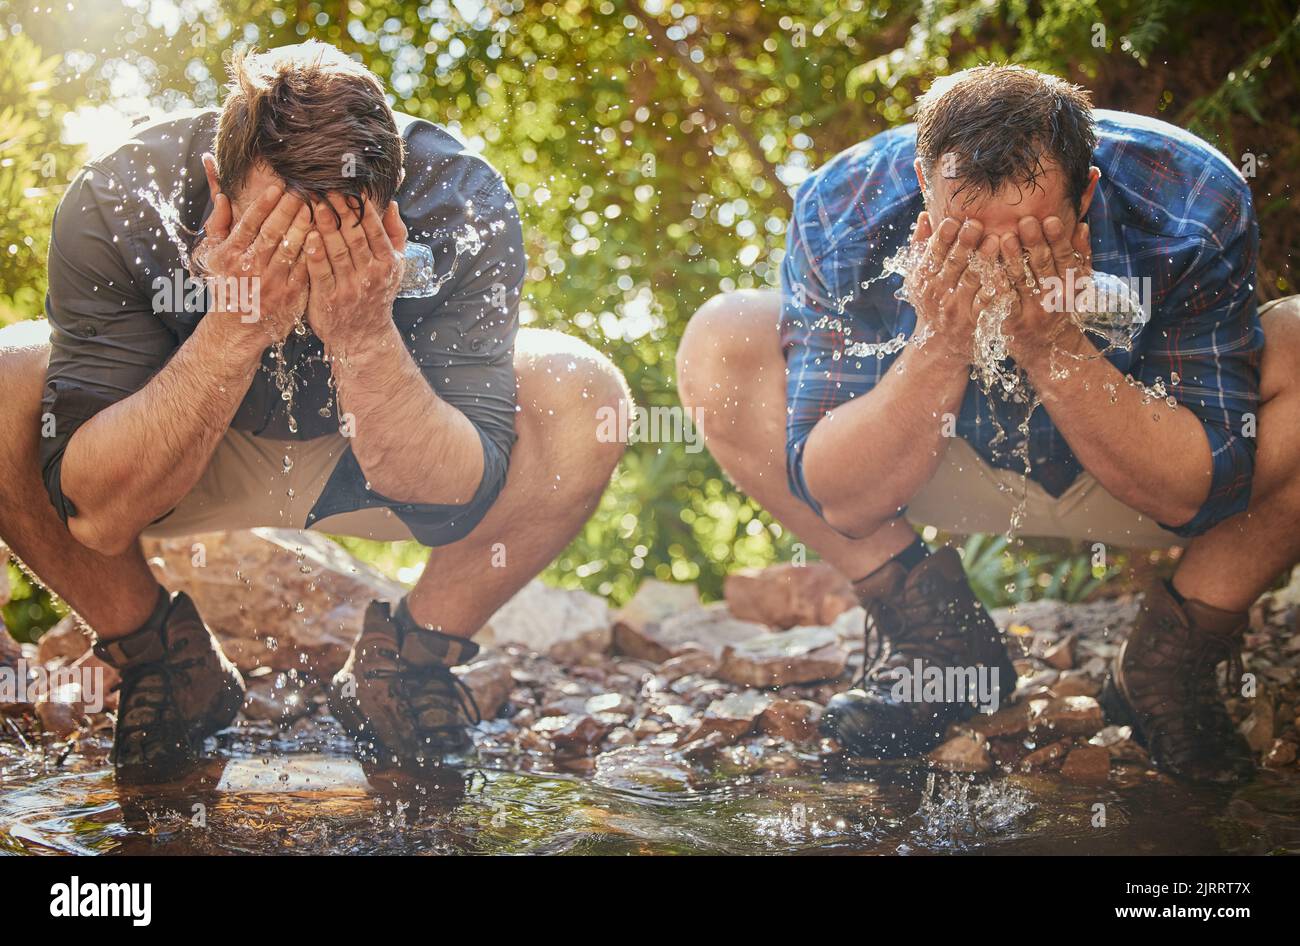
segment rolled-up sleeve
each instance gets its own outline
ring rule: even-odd
[[[1234,202],[1240,207],[1234,227],[1228,220],[1199,250],[1187,270],[1170,292],[1147,330],[1150,341],[1134,373],[1147,386],[1163,384],[1171,396],[1200,420],[1208,440],[1212,459],[1212,475],[1207,499],[1189,523],[1164,527],[1181,536],[1198,536],[1223,520],[1246,509],[1250,499],[1256,449],[1255,431],[1259,404],[1260,364],[1264,340],[1254,294],[1259,234],[1248,192],[1243,185]]]
[[[115,179],[103,171],[92,167],[81,171],[64,195],[54,217],[49,254],[46,312],[50,326],[51,352],[42,402],[40,460],[44,483],[55,510],[64,522],[77,511],[73,502],[62,490],[62,463],[67,446],[78,429],[100,411],[138,391],[160,369],[176,346],[176,338],[154,313],[149,297],[136,285],[122,256],[127,231],[116,211],[124,198]]]
[[[893,358],[862,357],[854,353],[859,345],[887,340],[884,330],[874,330],[867,320],[842,312],[835,290],[835,250],[822,245],[817,218],[816,193],[807,189],[800,194],[787,235],[787,246],[781,269],[781,311],[779,333],[787,370],[787,422],[786,461],[790,491],[822,516],[821,506],[808,489],[804,473],[804,455],[807,439],[818,422],[832,408],[869,392],[879,381]]]
[[[392,506],[417,536],[442,533],[437,524],[451,519],[459,523],[457,534],[480,519],[503,488],[515,439],[516,387],[514,353],[520,295],[526,269],[521,222],[512,196],[500,174],[476,159],[458,188],[443,180],[431,185],[436,191],[416,198],[404,209],[411,240],[434,243],[435,264],[442,287],[435,297],[416,301],[430,308],[417,314],[408,332],[412,354],[426,380],[441,398],[461,412],[476,427],[483,450],[483,475],[474,497],[464,506]],[[469,195],[450,205],[444,196],[458,192]]]

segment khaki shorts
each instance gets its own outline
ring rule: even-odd
[[[338,514],[305,524],[348,442],[339,434],[303,441],[285,441],[262,438],[231,429],[220,442],[199,482],[172,512],[143,531],[144,536],[160,538],[186,536],[198,533],[268,527],[316,531],[383,541],[400,541],[414,538],[406,525],[388,508],[376,507]]]
[[[1022,495],[1025,499],[1024,517],[1016,535],[1091,541],[1122,547],[1154,548],[1185,545],[1189,540],[1164,529],[1152,519],[1116,500],[1089,474],[1084,471],[1060,497],[1053,497],[1031,478],[1025,485],[1021,473],[990,467],[963,438],[955,438],[935,474],[907,506],[906,518],[915,524],[932,526],[942,531],[961,533],[1005,533]]]

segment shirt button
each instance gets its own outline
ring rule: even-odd
[[[475,338],[471,342],[471,350],[476,351],[480,350],[482,343],[480,339]]]
[[[78,334],[84,338],[90,338],[97,335],[97,328],[91,323],[82,323],[78,329]]]

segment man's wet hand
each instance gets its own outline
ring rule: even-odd
[[[943,218],[937,230],[933,229],[928,213],[923,212],[919,217],[913,237],[914,242],[927,244],[919,263],[907,276],[907,292],[917,312],[919,323],[918,330],[929,334],[925,344],[958,365],[970,365],[973,355],[973,336],[976,320],[976,297],[981,285],[979,274],[971,265],[972,253],[982,257],[991,267],[997,255],[997,240],[991,236],[984,237],[982,223],[971,218],[962,223],[952,218]]]
[[[307,314],[310,325],[331,352],[353,352],[386,339],[392,324],[392,308],[403,274],[406,230],[392,201],[381,216],[370,199],[364,199],[361,221],[340,195],[331,195],[329,203],[315,205],[316,231],[309,235],[305,247],[310,286]]]
[[[238,317],[238,324],[259,330],[258,343],[283,340],[304,311],[308,282],[307,264],[301,253],[310,225],[310,216],[304,201],[275,184],[254,200],[232,226],[233,213],[228,196],[217,192],[213,198],[213,210],[204,224],[205,237],[193,255],[197,272],[207,281],[215,312]]]
[[[1071,231],[1059,217],[1051,216],[1040,220],[1030,216],[1018,221],[1017,232],[1005,234],[1001,239],[1001,252],[1017,297],[1017,304],[1004,324],[1003,333],[1011,336],[1010,351],[1017,361],[1030,361],[1051,351],[1057,340],[1071,325],[1068,315],[1074,303],[1069,287],[1080,286],[1091,274],[1090,234],[1086,223],[1078,222]]]

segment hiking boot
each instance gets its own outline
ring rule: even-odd
[[[473,658],[479,649],[473,642],[423,628],[403,629],[386,603],[375,601],[367,607],[362,629],[343,668],[334,677],[328,689],[329,704],[336,719],[355,740],[362,759],[378,764],[436,764],[443,755],[465,749],[469,743],[467,727],[480,721],[479,711],[467,686],[450,669]]]
[[[930,668],[996,668],[993,696],[996,701],[1014,690],[1016,675],[996,625],[972,592],[956,550],[947,547],[926,557],[911,570],[893,560],[854,586],[867,612],[866,633],[868,648],[873,628],[877,643],[875,656],[867,662],[853,688],[830,699],[821,722],[822,734],[833,737],[852,754],[880,758],[901,758],[926,752],[941,740],[949,724],[972,716],[977,693],[967,693],[964,701],[945,694],[952,702],[916,701],[908,691],[896,696],[894,687],[905,676],[915,675],[918,660],[924,673]]]
[[[111,757],[119,780],[130,782],[160,781],[172,778],[198,761],[204,739],[231,724],[243,704],[245,692],[242,676],[225,655],[188,596],[180,592],[169,598],[160,590],[159,610],[142,628],[122,638],[96,642],[94,654],[120,672],[119,699]]]
[[[1158,581],[1146,591],[1135,627],[1116,655],[1102,695],[1102,703],[1110,723],[1131,725],[1136,738],[1147,747],[1155,765],[1173,775],[1193,781],[1228,783],[1252,777],[1256,768],[1251,750],[1234,725],[1221,699],[1217,665],[1227,660],[1229,685],[1239,685],[1241,674],[1240,644],[1249,618],[1245,612],[1227,612],[1188,598],[1180,604],[1165,581]]]

